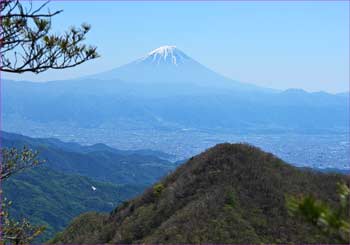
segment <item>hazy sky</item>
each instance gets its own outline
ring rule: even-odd
[[[40,81],[72,78],[108,70],[129,62],[162,45],[175,45],[187,54],[204,65],[232,79],[278,89],[295,88],[302,88],[309,91],[320,91],[339,92],[348,91],[349,71],[349,2],[277,2],[273,1],[263,2],[157,2],[78,1],[74,2],[64,1],[49,3],[50,10],[63,9],[63,13],[53,19],[55,32],[64,31],[67,27],[87,22],[93,26],[86,43],[97,45],[101,58],[73,69],[56,72],[47,72],[41,75],[14,75],[2,74],[3,78]]]

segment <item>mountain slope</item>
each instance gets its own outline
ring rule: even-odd
[[[317,228],[289,215],[285,206],[285,195],[311,194],[333,205],[337,202],[336,184],[341,181],[349,182],[349,178],[342,175],[330,174],[325,174],[299,170],[285,163],[271,154],[265,153],[254,147],[242,144],[222,144],[208,150],[190,160],[160,182],[149,189],[142,195],[120,206],[108,216],[101,216],[95,213],[86,214],[74,220],[70,226],[52,241],[56,243],[142,243],[150,244],[167,243],[315,243],[335,243],[339,242],[336,238],[322,234]]]
[[[119,204],[126,199],[133,197],[136,193],[141,192],[143,188],[124,185],[116,185],[94,181],[89,178],[76,175],[70,175],[55,171],[46,167],[42,166],[33,169],[29,169],[11,177],[2,184],[3,195],[13,203],[10,209],[11,216],[18,219],[27,218],[31,223],[46,226],[45,232],[35,242],[43,242],[68,225],[72,218],[85,212],[91,211],[108,212],[112,210],[114,206]],[[92,187],[96,188],[95,192]]]
[[[66,143],[56,139],[44,139],[32,138],[16,134],[1,132],[2,147],[15,147],[20,148],[26,146],[39,152],[38,159],[47,160],[44,165],[33,169],[29,169],[13,176],[2,184],[4,196],[13,202],[11,212],[16,218],[25,217],[34,223],[47,226],[47,231],[35,242],[43,242],[65,227],[73,217],[88,211],[97,211],[108,212],[121,202],[138,194],[173,169],[176,165],[162,159],[172,156],[159,152],[146,150],[138,151],[123,151],[115,149],[103,144],[98,144],[90,146],[84,146],[74,143]],[[92,187],[98,188],[93,192]]]

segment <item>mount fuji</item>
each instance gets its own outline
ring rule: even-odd
[[[216,88],[254,90],[263,89],[251,84],[237,82],[223,76],[215,72],[201,64],[187,55],[175,46],[165,45],[167,46],[162,46],[150,52],[142,58],[112,70],[94,75],[88,78],[94,78],[104,80],[112,80],[119,79],[125,82],[131,83],[142,86],[147,85],[151,86],[155,85],[160,86],[164,85],[169,86],[193,86],[205,88]]]
[[[163,46],[150,52],[142,58],[112,70],[74,80],[54,81],[43,83],[3,81],[2,86],[3,102],[3,119],[6,130],[28,134],[28,125],[32,125],[33,130],[46,125],[60,125],[73,125],[80,128],[87,128],[110,127],[112,131],[116,128],[122,131],[125,127],[132,131],[139,128],[155,130],[164,129],[199,129],[220,130],[242,132],[316,132],[343,131],[347,129],[349,114],[347,96],[329,94],[325,93],[311,93],[301,90],[293,89],[285,91],[278,91],[232,80],[215,72],[196,61],[174,46]],[[26,131],[18,130],[25,127]]]

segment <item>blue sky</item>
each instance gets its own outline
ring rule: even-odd
[[[63,13],[53,19],[55,32],[60,33],[70,26],[87,22],[93,26],[86,43],[97,45],[102,57],[79,67],[63,71],[47,72],[40,75],[25,74],[21,75],[12,75],[4,74],[3,77],[11,79],[41,81],[74,78],[115,68],[131,61],[162,45],[174,45],[199,62],[212,69],[235,80],[257,84],[262,86],[281,89],[292,88],[302,88],[309,91],[318,91],[339,92],[348,91],[349,71],[349,2],[278,2],[274,1],[266,2],[253,1],[247,2],[151,2],[85,1],[54,1],[49,4],[50,10],[63,9]]]

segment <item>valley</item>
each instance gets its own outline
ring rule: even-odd
[[[115,135],[111,132],[103,138],[105,143],[116,148],[92,141],[86,140],[78,133],[88,133],[82,130],[76,130],[75,134],[47,135],[41,132],[45,138],[31,138],[26,136],[2,132],[2,142],[5,147],[16,147],[20,148],[25,145],[40,152],[39,157],[48,161],[43,166],[26,171],[17,175],[3,186],[5,196],[14,202],[12,212],[15,217],[28,217],[31,222],[47,226],[47,230],[36,242],[42,242],[50,238],[57,232],[65,228],[73,218],[87,211],[109,212],[124,201],[136,196],[167,174],[174,170],[178,165],[172,161],[182,160],[214,145],[221,141],[248,142],[257,146],[261,145],[264,150],[270,149],[295,166],[328,169],[349,171],[346,154],[348,147],[345,135],[340,134],[335,136],[327,135],[238,135],[222,134],[210,135],[210,132],[187,130],[160,135],[158,141],[145,134]],[[63,142],[53,137],[60,136],[69,142]],[[100,140],[97,134],[95,137],[86,137],[86,139]],[[35,135],[40,135],[40,131],[35,131]],[[152,149],[160,151],[141,150],[143,149]],[[92,190],[92,186],[97,188],[96,192]],[[134,151],[119,150],[125,148]],[[31,205],[24,205],[30,200]],[[120,142],[115,144],[115,138]],[[337,166],[334,162],[343,164]],[[121,141],[127,138],[129,141]],[[50,209],[50,214],[46,213]]]
[[[85,145],[89,145],[99,143],[104,143],[118,149],[128,150],[131,149],[147,149],[158,150],[170,154],[170,160],[183,160],[201,152],[206,149],[222,142],[244,142],[252,144],[277,155],[287,162],[300,167],[325,168],[334,168],[348,170],[350,169],[349,136],[347,132],[329,133],[312,133],[308,134],[292,133],[257,133],[249,132],[243,133],[226,130],[202,130],[190,128],[186,129],[166,129],[146,128],[142,129],[139,125],[131,126],[134,124],[111,126],[101,126],[94,128],[84,128],[69,124],[61,124],[53,123],[43,124],[22,120],[12,124],[6,123],[6,118],[4,124],[4,129],[9,131],[16,132],[34,137],[51,137],[58,138],[62,140],[76,142]]]

